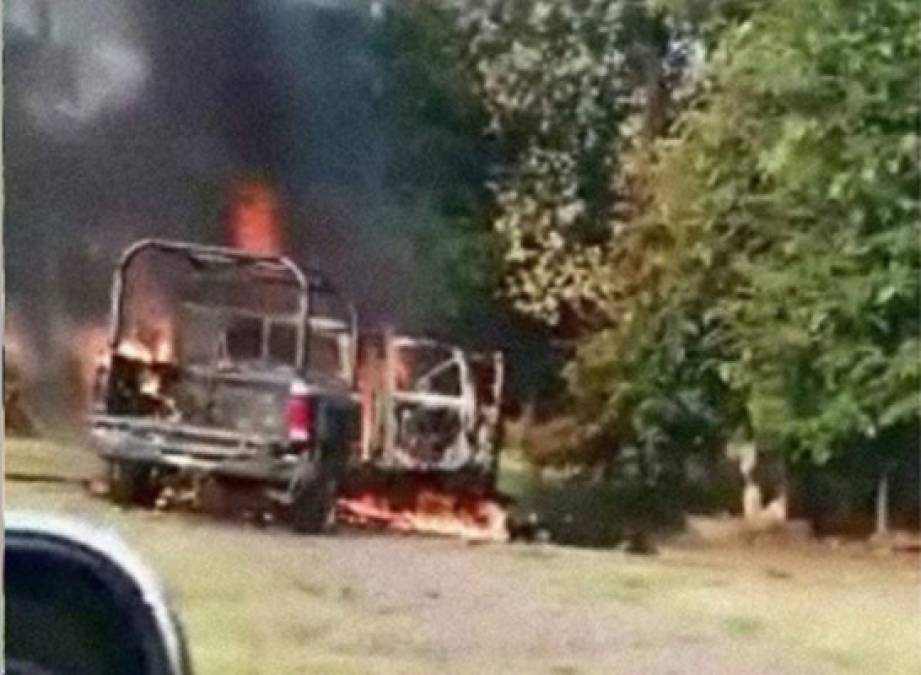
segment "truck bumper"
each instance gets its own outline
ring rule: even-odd
[[[92,436],[98,454],[104,459],[142,463],[174,470],[204,473],[216,476],[266,483],[276,486],[289,485],[297,468],[303,457],[295,452],[285,452],[286,448],[269,444],[232,447],[223,442],[210,443],[200,438],[191,441],[168,433],[140,433],[129,428],[120,428],[104,425],[94,425]]]

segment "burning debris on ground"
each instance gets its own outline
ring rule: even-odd
[[[459,481],[452,485],[452,476],[410,472],[379,473],[367,471],[344,487],[340,495],[338,506],[343,521],[352,525],[405,533],[416,533],[458,537],[465,540],[501,542],[510,541],[508,498],[495,491],[478,490]]]

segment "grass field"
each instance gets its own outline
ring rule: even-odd
[[[921,673],[918,557],[876,557],[862,550],[832,551],[820,546],[705,549],[666,546],[657,557],[632,557],[617,552],[581,550],[555,546],[470,546],[460,542],[346,532],[331,538],[299,538],[278,527],[263,529],[201,515],[122,510],[87,494],[75,480],[93,475],[96,465],[93,456],[69,445],[7,441],[4,447],[8,480],[4,487],[6,508],[46,510],[84,518],[119,531],[166,580],[185,623],[197,672],[216,675],[306,673],[772,673]]]

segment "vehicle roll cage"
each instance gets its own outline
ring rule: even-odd
[[[298,296],[297,323],[298,334],[295,363],[296,368],[303,369],[307,360],[308,333],[313,327],[313,307],[316,294],[321,293],[337,298],[346,308],[349,317],[343,325],[348,330],[351,341],[351,352],[349,356],[354,366],[357,355],[358,319],[356,309],[352,303],[345,300],[332,283],[317,270],[309,270],[307,274],[287,256],[256,254],[230,248],[149,238],[138,241],[127,248],[121,256],[114,275],[111,298],[111,319],[109,347],[113,351],[117,349],[124,323],[124,304],[128,269],[137,256],[146,251],[156,251],[183,256],[197,269],[206,266],[249,267],[267,273],[266,278],[276,273],[281,283],[288,283],[297,288]]]

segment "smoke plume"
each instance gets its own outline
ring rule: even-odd
[[[5,223],[9,306],[17,318],[7,338],[45,365],[48,392],[61,390],[50,381],[66,368],[76,338],[106,321],[112,270],[121,250],[137,238],[155,236],[230,244],[226,224],[228,187],[255,178],[275,185],[285,206],[285,233],[265,246],[283,245],[298,261],[324,269],[360,306],[367,320],[399,320],[419,281],[412,273],[411,245],[390,233],[386,239],[373,230],[374,215],[384,201],[382,173],[391,149],[374,102],[381,92],[380,69],[367,47],[384,5],[365,0],[335,2],[223,0],[217,3],[128,0],[6,0],[4,21],[7,200]]]

